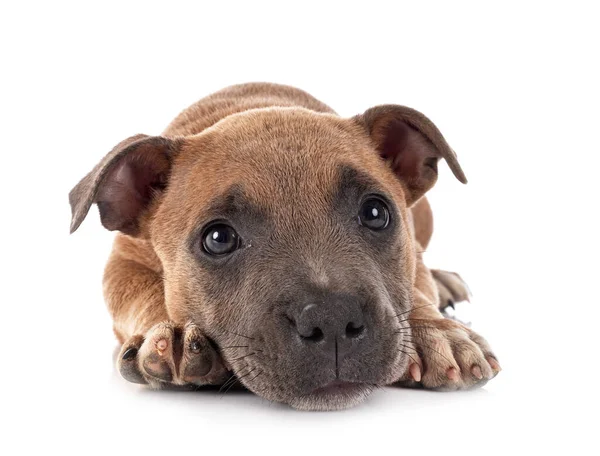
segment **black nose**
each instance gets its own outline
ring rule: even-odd
[[[295,321],[295,327],[303,343],[317,348],[326,355],[339,359],[346,355],[358,347],[367,330],[363,314],[357,299],[348,296],[329,295],[321,297],[320,301],[304,305]]]

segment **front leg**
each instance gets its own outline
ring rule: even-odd
[[[113,318],[115,333],[122,345],[117,361],[117,367],[122,376],[127,380],[134,383],[147,384],[155,388],[160,388],[170,385],[195,385],[220,384],[230,375],[216,349],[195,324],[177,324],[170,321],[165,304],[163,281],[160,271],[160,264],[149,244],[145,241],[117,235],[114,248],[105,271],[104,282],[104,290],[108,308]]]
[[[419,258],[414,296],[414,306],[407,320],[410,327],[410,338],[415,353],[410,354],[413,358],[402,382],[406,386],[422,386],[429,389],[446,390],[464,389],[483,385],[501,370],[500,366],[488,343],[478,334],[459,322],[444,318],[438,309],[437,290],[430,272]]]

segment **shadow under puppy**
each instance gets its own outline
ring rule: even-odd
[[[257,82],[230,87],[206,97],[182,112],[160,136],[136,135],[121,142],[71,191],[72,233],[79,227],[93,203],[97,204],[104,227],[118,231],[104,277],[104,294],[121,347],[117,368],[127,380],[152,386],[224,384],[233,377],[257,395],[301,409],[324,410],[345,408],[361,402],[375,387],[399,382],[403,385],[452,390],[483,384],[501,369],[485,339],[458,322],[443,318],[439,308],[467,296],[464,284],[456,274],[426,268],[419,253],[428,244],[432,229],[431,210],[423,195],[436,183],[438,160],[444,158],[459,181],[467,182],[455,155],[433,123],[419,112],[397,105],[378,106],[352,118],[340,118],[332,109],[299,89]]]

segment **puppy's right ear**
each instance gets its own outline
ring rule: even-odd
[[[117,230],[133,236],[137,235],[139,230],[139,219],[151,202],[166,186],[173,158],[181,146],[181,140],[164,138],[156,136],[136,135],[121,142],[102,159],[100,163],[71,190],[69,197],[72,213],[71,234],[78,228],[85,218],[92,204],[97,204],[103,226],[109,230]]]

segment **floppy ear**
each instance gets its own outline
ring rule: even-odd
[[[445,158],[455,177],[462,183],[468,182],[457,160],[456,155],[435,125],[425,116],[419,112],[409,108],[397,105],[381,105],[370,109],[353,119],[358,122],[366,129],[381,157],[385,159],[402,182],[407,192],[406,198],[409,208],[435,184],[438,175],[437,168],[437,163],[440,158]]]
[[[137,235],[139,228],[138,221],[156,194],[166,187],[172,159],[179,148],[180,141],[154,136],[136,135],[121,142],[103,158],[101,162],[74,187],[69,194],[69,200],[72,212],[71,233],[75,231],[83,221],[93,203],[97,204],[103,226],[109,230],[118,230],[130,235]]]

